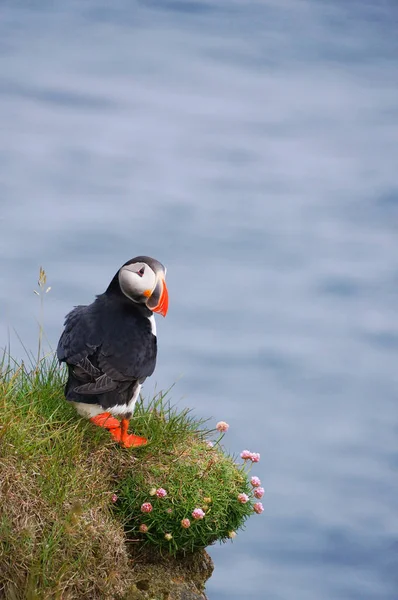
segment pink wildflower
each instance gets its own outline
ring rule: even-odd
[[[259,487],[255,489],[253,493],[256,498],[261,499],[263,497],[264,493],[264,488],[260,487]]]
[[[217,423],[216,428],[219,432],[227,432],[229,428],[229,424],[224,421],[221,421]]]
[[[150,513],[153,509],[151,503],[147,502],[145,503],[143,503],[141,507],[141,511],[145,513]]]
[[[158,488],[156,491],[156,496],[160,498],[163,498],[167,496],[167,494],[166,490],[162,488]]]
[[[251,459],[252,454],[249,450],[245,450],[243,451],[242,451],[241,455],[240,455],[243,460],[246,460]]]
[[[190,520],[187,518],[185,518],[181,520],[181,526],[186,529],[190,527]]]
[[[143,524],[141,524],[139,528],[139,531],[142,533],[146,533],[148,532],[148,528],[147,525]]]
[[[260,454],[259,453],[251,452],[248,450],[244,450],[240,455],[242,459],[246,460],[250,460],[253,462],[259,462],[260,458]]]
[[[257,514],[261,514],[264,510],[263,506],[261,502],[258,502],[253,505],[253,509]]]
[[[215,445],[214,444],[211,440],[207,440],[206,443],[209,448],[211,448]]]
[[[167,508],[166,511],[166,513],[171,514],[172,514],[173,511],[172,508]]]
[[[258,477],[254,476],[252,476],[250,481],[252,486],[255,487],[257,487],[261,485],[261,481]]]
[[[237,497],[238,501],[243,504],[247,503],[249,499],[248,495],[244,493],[239,493]]]
[[[112,502],[116,503],[115,502],[117,501],[118,497],[116,494],[112,494],[111,498]]]
[[[202,519],[203,519],[205,515],[204,511],[200,508],[195,508],[192,513],[193,518],[197,520]]]

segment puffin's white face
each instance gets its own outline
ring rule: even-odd
[[[118,276],[120,288],[124,295],[134,302],[141,303],[145,303],[150,310],[157,312],[165,316],[168,308],[168,293],[164,278],[165,274],[164,270],[155,272],[146,262],[138,262],[126,265],[121,268]]]
[[[152,292],[156,283],[156,276],[153,270],[149,266],[141,262],[139,262],[122,267],[119,272],[119,282],[122,292],[129,298],[136,302],[138,297],[144,296],[148,297]],[[149,290],[149,294],[144,293]]]

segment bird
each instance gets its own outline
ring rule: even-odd
[[[68,376],[64,391],[66,399],[73,404],[80,415],[89,419],[92,423],[109,431],[113,439],[125,448],[144,446],[149,441],[145,438],[128,433],[129,423],[143,383],[155,370],[157,355],[157,339],[154,313],[158,313],[165,317],[168,310],[168,290],[166,284],[166,268],[156,259],[146,256],[137,256],[124,264],[116,273],[104,293],[97,295],[92,304],[76,306],[65,318],[64,329],[57,345],[57,357],[60,363],[65,362],[67,366]]]

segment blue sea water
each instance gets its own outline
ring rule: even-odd
[[[45,326],[49,345],[56,346],[65,314],[76,304],[88,303],[103,291],[120,264],[137,254],[150,254],[167,264],[171,307],[165,320],[158,319],[159,358],[156,373],[144,386],[146,395],[177,382],[171,393],[175,402],[195,408],[195,413],[231,424],[224,443],[232,453],[247,448],[261,453],[261,461],[253,470],[266,487],[263,516],[255,515],[233,543],[209,549],[217,567],[207,587],[210,600],[396,600],[398,596],[397,557],[398,540],[397,411],[398,292],[398,8],[395,1],[283,0],[166,0],[2,1],[0,8],[0,346],[6,346],[10,330],[14,354],[23,354],[13,328],[31,351],[36,349],[38,303],[33,294],[40,264],[46,269],[51,292],[45,297]]]

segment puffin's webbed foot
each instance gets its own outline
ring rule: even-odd
[[[108,412],[105,412],[89,419],[91,422],[98,426],[106,429],[110,431],[117,429],[120,429],[120,421],[114,417]]]
[[[106,429],[109,431],[113,439],[119,443],[123,448],[138,447],[143,446],[147,444],[147,439],[133,434],[128,434],[129,419],[122,419],[121,422],[109,413],[105,412],[91,418],[90,421],[96,425]]]
[[[143,446],[147,444],[147,439],[143,437],[137,436],[133,434],[128,434],[129,419],[122,419],[119,429],[112,430],[110,432],[113,438],[124,448],[137,447]]]

